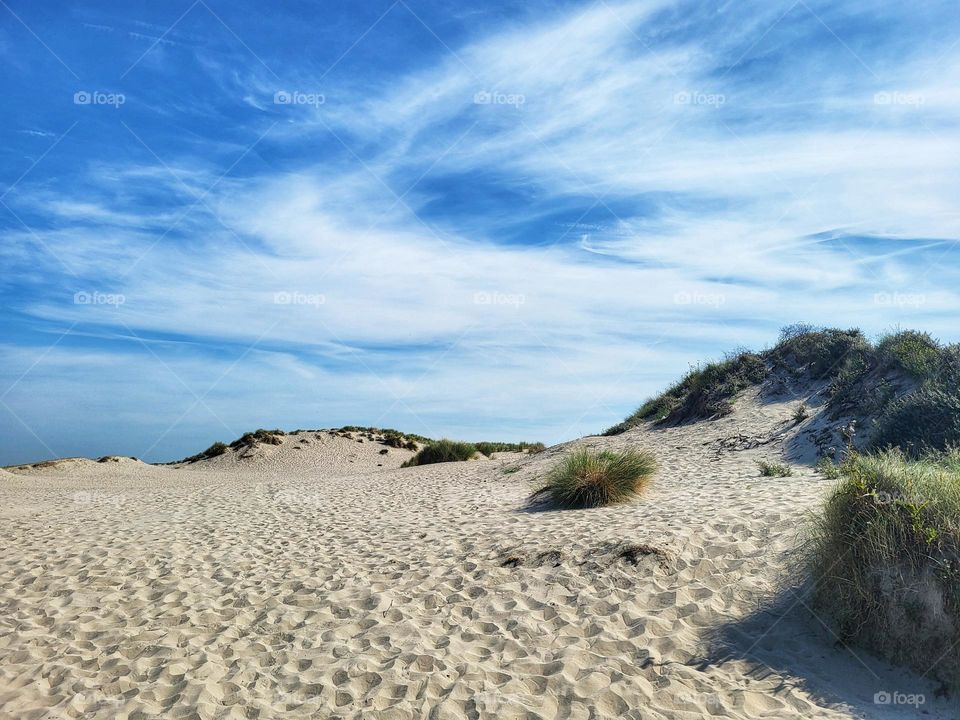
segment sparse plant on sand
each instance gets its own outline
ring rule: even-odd
[[[556,508],[586,508],[599,507],[627,501],[642,491],[649,483],[656,468],[656,460],[650,452],[636,450],[612,451],[596,451],[583,448],[573,452],[561,461],[547,476],[543,485],[530,496],[531,502],[543,502]]]
[[[789,465],[761,460],[756,462],[762,477],[787,477],[792,476],[793,472]]]
[[[815,524],[810,544],[809,565],[816,607],[830,616],[841,639],[865,645],[896,661],[933,675],[955,687],[960,687],[960,655],[950,651],[960,643],[960,455],[955,450],[912,461],[899,451],[888,451],[872,455],[852,454],[841,464],[842,482],[827,502],[822,515]]]
[[[808,406],[805,402],[801,402],[794,411],[793,415],[793,419],[796,424],[798,424],[810,417],[810,411]]]

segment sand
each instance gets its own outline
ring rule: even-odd
[[[688,718],[908,718],[914,709],[873,704],[878,691],[926,693],[925,718],[956,717],[955,707],[934,698],[936,684],[842,646],[793,594],[789,570],[807,518],[833,484],[802,467],[788,478],[760,478],[755,460],[780,459],[796,431],[789,419],[797,401],[761,402],[748,395],[728,419],[667,430],[636,429],[615,438],[586,438],[536,455],[400,469],[401,450],[382,467],[377,443],[311,442],[295,451],[291,439],[241,462],[235,456],[184,466],[153,466],[138,462],[72,462],[0,475],[0,717],[7,718]],[[661,466],[648,493],[639,501],[611,508],[557,512],[525,512],[530,483],[573,446],[653,449]]]

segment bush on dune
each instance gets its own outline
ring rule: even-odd
[[[831,617],[842,639],[868,646],[893,660],[930,673],[955,686],[960,686],[960,656],[950,650],[960,641],[960,453],[953,451],[911,461],[901,452],[889,451],[873,455],[852,454],[841,466],[842,479],[816,525],[810,545],[809,565],[816,605]]]
[[[530,502],[543,502],[556,508],[586,508],[599,507],[626,501],[634,497],[648,485],[656,467],[656,462],[652,454],[641,451],[627,450],[619,452],[603,451],[598,452],[583,448],[570,454],[548,474],[544,484],[531,495]]]
[[[471,460],[479,454],[477,447],[471,443],[461,442],[445,439],[441,439],[426,446],[401,466],[404,467],[411,467],[430,464]]]

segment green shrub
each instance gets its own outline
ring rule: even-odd
[[[917,458],[928,450],[946,450],[950,447],[960,445],[960,392],[957,388],[943,389],[929,384],[892,402],[880,418],[872,438],[872,444],[875,449],[897,447]]]
[[[817,328],[807,325],[793,325],[783,329],[778,343],[770,352],[770,358],[777,366],[808,373],[812,378],[819,379],[836,374],[847,360],[852,357],[869,355],[871,349],[869,343],[860,330],[844,330],[824,328]]]
[[[900,370],[917,379],[931,378],[936,372],[940,364],[940,346],[929,334],[915,331],[902,331],[883,337],[877,347],[877,353],[880,361],[883,365]]]
[[[479,453],[475,444],[441,439],[426,446],[401,466],[410,467],[430,464],[471,460]]]
[[[773,463],[761,460],[756,462],[762,476],[767,477],[787,477],[793,474],[792,470],[789,465],[778,463]]]
[[[627,450],[619,452],[602,451],[596,452],[585,448],[573,452],[561,461],[548,475],[544,484],[531,495],[531,501],[544,501],[552,506],[562,508],[586,508],[603,506],[623,502],[632,498],[647,486],[656,468],[656,461],[650,452]]]
[[[960,686],[960,655],[951,651],[960,641],[960,456],[955,451],[912,462],[901,452],[890,451],[872,455],[851,455],[841,466],[843,480],[827,502],[823,514],[815,525],[809,547],[808,567],[812,578],[815,605],[831,618],[840,637],[846,642],[857,642],[923,673],[935,674],[953,686]]]
[[[523,442],[515,443],[482,441],[474,444],[477,450],[487,457],[491,457],[496,452],[526,452],[533,454],[543,451],[545,447],[543,443],[533,443]]]
[[[815,464],[815,470],[826,477],[826,478],[835,480],[840,478],[841,474],[839,467],[831,460],[829,458],[823,457]]]

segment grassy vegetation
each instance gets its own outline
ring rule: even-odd
[[[672,424],[719,417],[729,413],[737,394],[772,377],[828,383],[826,411],[831,419],[860,418],[871,421],[865,426],[874,450],[897,447],[917,458],[929,450],[943,451],[952,446],[960,446],[960,345],[943,346],[925,332],[897,331],[881,337],[876,343],[869,342],[859,330],[845,330],[796,325],[784,328],[775,347],[759,353],[740,351],[722,360],[692,369],[681,381],[647,402],[622,422],[604,432],[613,436],[645,422]],[[793,417],[797,423],[806,418],[802,409]]]
[[[491,457],[496,452],[526,452],[530,454],[534,454],[541,452],[545,449],[545,445],[539,442],[533,443],[525,442],[513,443],[480,441],[474,444],[477,450],[487,457]]]
[[[841,475],[839,467],[831,460],[829,458],[823,457],[815,464],[815,470],[829,479],[839,479]]]
[[[762,476],[767,477],[787,477],[792,476],[793,473],[791,467],[787,465],[779,463],[773,463],[761,460],[756,463]]]
[[[868,455],[853,454],[839,467],[843,477],[816,525],[810,545],[809,565],[817,607],[831,616],[839,634],[845,641],[861,643],[893,660],[934,675],[956,687],[960,687],[960,655],[949,650],[960,641],[960,453],[953,451],[912,460],[897,450]]]
[[[224,442],[216,441],[204,451],[195,455],[187,457],[180,461],[183,463],[196,462],[200,460],[206,459],[222,455],[228,450],[228,446]]]
[[[282,437],[286,433],[282,430],[277,429],[271,430],[261,429],[246,433],[236,440],[231,443],[229,447],[236,448],[253,445],[261,443],[276,445],[282,444]]]
[[[542,501],[557,508],[585,508],[605,506],[629,500],[643,490],[649,483],[656,466],[656,461],[651,453],[629,450],[620,452],[596,451],[580,449],[567,456],[549,473],[544,484],[531,495],[531,501]]]
[[[422,449],[415,455],[403,464],[402,467],[410,467],[430,464],[471,460],[480,454],[475,444],[455,441],[447,439],[442,439],[433,442]]]

